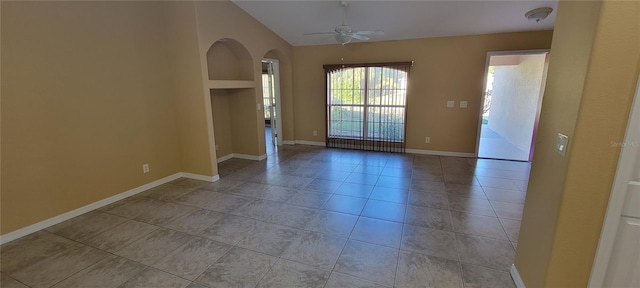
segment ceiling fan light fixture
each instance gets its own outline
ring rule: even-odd
[[[336,41],[337,41],[343,45],[347,44],[347,43],[351,42],[352,38],[352,36],[351,35],[343,34],[335,34],[335,37]]]
[[[540,21],[545,19],[546,18],[552,13],[553,9],[549,7],[540,7],[526,12],[524,16],[529,20],[535,21],[536,22],[540,22]]]

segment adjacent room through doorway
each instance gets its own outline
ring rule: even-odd
[[[280,138],[281,133],[280,120],[280,114],[278,110],[279,98],[279,61],[276,59],[270,59],[266,58],[262,60],[262,83],[265,131],[265,146],[267,155],[271,154],[278,145],[282,145]]]
[[[480,129],[478,144],[478,157],[485,158],[524,161],[532,161],[535,138],[546,77],[546,71],[548,56],[548,51],[517,51],[513,52],[494,52],[488,54],[484,102],[482,106]]]

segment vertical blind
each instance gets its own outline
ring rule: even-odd
[[[327,84],[327,147],[345,148],[377,151],[398,152],[405,152],[406,105],[408,78],[412,62],[392,63],[357,64],[341,65],[324,65]]]

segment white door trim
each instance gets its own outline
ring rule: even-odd
[[[277,143],[278,147],[283,145],[282,128],[281,101],[280,82],[279,59],[263,58],[262,61],[265,62],[271,62],[272,64],[274,79],[273,78],[274,86],[274,95],[276,107],[275,106],[276,114],[276,131],[278,139]]]
[[[495,51],[487,52],[485,63],[483,87],[480,102],[478,121],[478,127],[477,131],[476,144],[475,157],[477,158],[479,154],[480,139],[482,124],[483,109],[485,98],[485,92],[487,88],[487,79],[490,60],[491,56],[510,55],[532,55],[548,53],[550,52],[550,49],[535,49],[533,50],[524,50],[502,51]],[[544,78],[543,81],[547,81]]]

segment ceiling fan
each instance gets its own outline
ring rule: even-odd
[[[343,10],[343,17],[342,24],[336,27],[334,31],[328,32],[308,33],[303,35],[334,35],[335,40],[344,45],[352,41],[352,39],[365,40],[369,40],[370,38],[366,36],[375,35],[384,35],[384,32],[380,30],[362,30],[358,31],[354,30],[346,24],[346,10],[349,5],[346,1],[340,1],[339,3]]]

